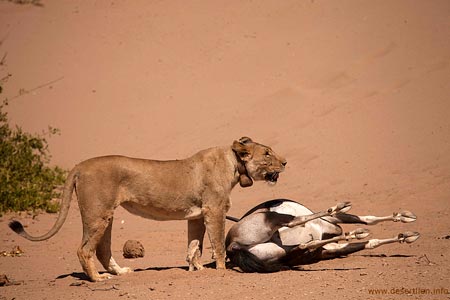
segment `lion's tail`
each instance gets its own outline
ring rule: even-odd
[[[60,229],[64,223],[68,214],[69,209],[73,191],[75,187],[77,172],[75,167],[69,174],[64,187],[61,206],[58,217],[55,223],[51,229],[45,234],[41,236],[32,236],[25,231],[23,226],[20,222],[15,220],[9,223],[9,227],[18,234],[23,237],[31,241],[42,241],[50,238],[56,234]]]

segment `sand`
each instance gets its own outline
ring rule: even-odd
[[[0,217],[0,252],[18,245],[25,253],[16,257],[0,257],[0,273],[20,284],[0,288],[0,299],[78,299],[82,298],[187,299],[286,299],[296,297],[315,299],[330,297],[352,299],[448,299],[450,295],[420,294],[420,289],[450,289],[450,240],[444,238],[450,234],[450,76],[449,1],[318,1],[44,1],[42,7],[0,1],[0,56],[7,53],[2,72],[12,73],[2,96],[11,99],[8,109],[11,120],[28,131],[40,133],[49,125],[61,129],[61,135],[49,138],[53,164],[69,169],[82,160],[95,156],[114,154],[157,159],[182,159],[211,146],[228,145],[243,135],[268,145],[287,158],[288,166],[274,187],[260,182],[247,189],[238,187],[233,191],[230,215],[239,216],[258,203],[275,198],[292,198],[315,210],[326,208],[339,201],[352,201],[352,213],[382,215],[403,209],[412,210],[419,218],[411,224],[383,224],[370,228],[376,238],[389,237],[405,230],[419,231],[423,236],[412,245],[396,244],[338,259],[307,266],[302,269],[270,274],[243,274],[233,270],[219,271],[212,269],[189,273],[185,260],[187,239],[186,222],[159,222],[143,219],[118,209],[113,230],[113,253],[119,264],[130,266],[141,271],[100,283],[85,282],[76,254],[81,237],[81,224],[77,204],[73,201],[68,219],[58,235],[46,242],[32,243],[17,236],[6,227],[13,214]],[[57,216],[42,214],[33,219],[24,215],[19,217],[33,234],[47,232]],[[123,243],[129,239],[141,240],[146,250],[145,259],[125,260],[121,254]],[[372,295],[370,289],[386,290],[394,294]],[[204,263],[211,262],[211,249],[206,249],[203,258]]]

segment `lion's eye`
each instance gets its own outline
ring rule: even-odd
[[[266,157],[270,157],[270,152],[268,151],[266,151],[265,154]]]

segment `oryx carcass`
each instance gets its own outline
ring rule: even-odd
[[[352,207],[349,202],[340,203],[324,211],[315,213],[301,204],[291,200],[283,199],[277,199],[262,203],[249,211],[240,219],[228,218],[237,222],[229,230],[226,240],[227,255],[231,263],[245,272],[273,272],[295,266],[313,263],[321,260],[334,258],[347,255],[365,249],[372,249],[382,245],[398,242],[403,243],[412,243],[420,237],[418,232],[404,232],[387,239],[372,239],[350,243],[349,240],[362,240],[370,234],[366,228],[360,228],[345,233],[339,223],[372,225],[386,221],[409,223],[416,220],[416,216],[407,210],[384,217],[368,216],[358,216],[345,213]]]

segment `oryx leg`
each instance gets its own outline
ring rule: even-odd
[[[343,235],[333,237],[329,239],[321,240],[313,240],[304,244],[301,244],[297,246],[299,249],[303,249],[314,250],[318,248],[331,243],[335,243],[339,241],[346,240],[348,241],[354,239],[361,239],[365,238],[369,235],[369,231],[367,229],[359,228],[358,229],[342,234]]]
[[[305,224],[309,221],[320,218],[328,216],[335,216],[347,211],[351,208],[351,203],[349,202],[342,202],[344,203],[339,203],[335,206],[329,208],[325,211],[314,213],[310,215],[298,216],[288,223],[284,224],[283,225],[287,227],[293,227]]]
[[[399,213],[394,212],[392,215],[379,217],[375,216],[359,216],[348,214],[342,213],[338,213],[333,216],[323,218],[334,224],[344,223],[353,224],[360,224],[373,225],[377,224],[381,222],[389,221],[407,223],[414,222],[417,218],[412,212],[408,211],[397,212]]]
[[[367,241],[354,243],[340,243],[342,244],[335,243],[331,243],[324,245],[321,254],[321,259],[329,259],[350,254],[359,251],[366,249],[373,249],[383,245],[399,242],[400,243],[412,243],[417,240],[421,235],[417,232],[403,232],[392,238],[384,239],[371,239]]]

